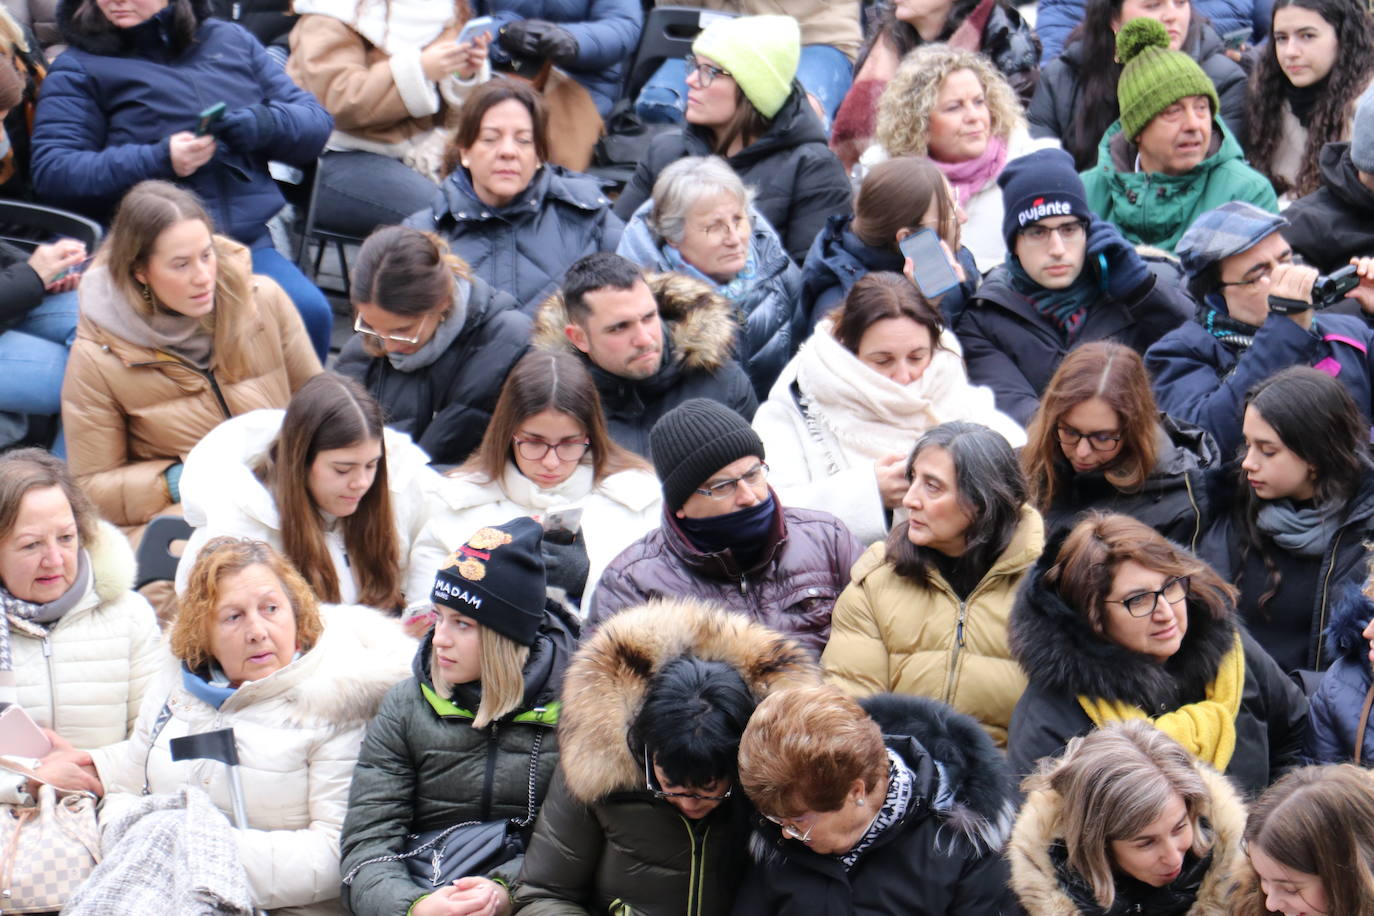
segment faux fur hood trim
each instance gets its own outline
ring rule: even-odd
[[[133,589],[136,579],[137,563],[134,551],[127,538],[118,528],[103,520],[98,520],[95,536],[85,545],[91,564],[93,589],[100,604],[104,605],[114,601]]]
[[[1017,818],[1008,853],[1011,870],[1010,885],[1029,916],[1079,916],[1080,910],[1061,884],[1050,851],[1051,846],[1062,839],[1058,821],[1065,801],[1059,793],[1046,789],[1031,792]],[[1208,766],[1198,763],[1195,767],[1208,791],[1212,809],[1208,819],[1213,831],[1212,860],[1187,916],[1224,916],[1236,889],[1244,855],[1241,844],[1246,820],[1245,808],[1236,791],[1226,779]]]
[[[603,622],[576,653],[564,677],[563,704],[559,729],[560,763],[569,793],[582,804],[594,804],[612,792],[643,788],[643,768],[632,756],[625,737],[643,701],[649,682],[664,665],[689,652],[701,660],[726,662],[735,668],[757,700],[783,687],[818,684],[821,676],[812,654],[795,642],[743,616],[695,599],[662,599],[623,610]]]
[[[1363,631],[1374,616],[1374,602],[1356,587],[1350,585],[1340,595],[1334,604],[1334,610],[1327,627],[1325,644],[1329,662],[1345,659],[1369,671],[1368,659],[1369,641],[1364,638]]]
[[[646,274],[646,281],[658,304],[662,321],[667,324],[671,342],[671,355],[684,371],[716,372],[732,358],[738,328],[734,313],[729,303],[701,281],[675,273]],[[561,291],[548,298],[537,309],[532,340],[540,349],[579,352],[566,337],[564,329],[569,322]]]

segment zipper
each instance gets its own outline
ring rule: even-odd
[[[1184,481],[1190,504],[1193,510],[1195,519],[1195,527],[1190,546],[1190,548],[1195,554],[1197,551],[1197,544],[1201,531],[1201,513],[1198,505],[1196,501],[1189,475],[1185,471],[1184,476]]]
[[[741,575],[739,579],[739,590],[741,595],[747,595],[749,587],[746,576]]]
[[[952,702],[956,673],[960,655],[965,643],[965,626],[967,607],[967,601],[959,600],[959,610],[956,625],[956,639],[947,674],[947,680],[943,700],[946,704]]]
[[[689,836],[690,859],[688,879],[688,900],[684,912],[689,916],[700,916],[703,911],[703,892],[706,860],[705,854],[711,826],[706,826],[700,839],[700,849],[698,849],[698,838],[689,820],[685,816],[678,814]]]
[[[479,819],[483,821],[490,821],[491,800],[497,751],[498,723],[492,723],[488,732],[487,753]]]
[[[49,715],[50,727],[55,733],[59,729],[56,711],[57,706],[55,694],[56,690],[54,673],[52,663],[52,649],[49,635],[44,635],[42,642],[42,649],[48,676],[50,713]]]
[[[154,360],[127,364],[131,368],[160,367],[171,361],[189,370],[206,379],[226,419],[233,418],[232,413],[211,369],[202,370],[174,356],[169,360]]]
[[[1318,670],[1322,659],[1327,622],[1327,615],[1330,580],[1335,567],[1335,563],[1341,537],[1342,531],[1338,530],[1332,544],[1330,557],[1323,582],[1321,594],[1321,601],[1318,611],[1318,619],[1315,652],[1315,656],[1311,655],[1311,647],[1309,647],[1309,659],[1310,667]]]

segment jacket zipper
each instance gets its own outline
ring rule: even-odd
[[[498,730],[499,726],[492,722],[488,735],[484,780],[480,812],[480,820],[485,821],[490,820],[491,798],[494,780],[494,774],[496,759]]]
[[[1201,531],[1201,513],[1196,501],[1190,480],[1186,472],[1184,474],[1184,481],[1190,504],[1193,510],[1195,519],[1195,527],[1190,546],[1191,550],[1196,554],[1198,541]]]
[[[226,419],[232,418],[233,415],[211,369],[202,370],[174,356],[172,361],[183,367],[192,371],[206,379]],[[131,368],[152,367],[159,367],[169,360],[152,360],[128,364]]]
[[[951,703],[955,682],[957,668],[961,651],[965,643],[965,626],[967,607],[967,600],[959,600],[959,610],[956,625],[956,643],[952,654],[948,671],[945,692],[943,699],[944,703]]]
[[[1311,647],[1309,647],[1309,667],[1319,669],[1323,653],[1327,616],[1330,579],[1335,566],[1336,557],[1339,547],[1342,531],[1338,530],[1332,544],[1330,556],[1323,581],[1320,605],[1318,611],[1318,627],[1316,636],[1315,657],[1311,653]]]
[[[55,681],[52,663],[52,650],[50,640],[50,635],[44,635],[42,643],[42,649],[45,661],[49,686],[49,699],[50,711],[49,720],[51,729],[56,732],[59,728],[56,714]]]
[[[705,852],[711,826],[707,825],[700,839],[700,849],[698,849],[698,838],[688,818],[678,815],[689,835],[690,856],[687,904],[683,912],[690,916],[700,916],[703,909],[703,891],[705,872]]]

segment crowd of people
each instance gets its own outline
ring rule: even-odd
[[[5,0],[0,10],[0,197],[71,210],[104,227],[98,248],[58,236],[0,249],[0,703],[32,719],[33,733],[0,727],[0,800],[22,825],[0,830],[1,909],[24,905],[24,813],[95,797],[101,852],[63,891],[62,912],[399,916],[727,916],[1183,914],[1374,916],[1374,447],[1374,11],[1360,0],[1045,0],[1017,9],[1004,0],[705,0],[689,56],[630,73],[649,7],[638,0],[57,0]],[[332,303],[290,256],[292,169],[306,172],[318,223],[359,239],[347,259],[346,302]],[[154,521],[170,515],[190,530],[172,578],[150,584],[134,557]],[[588,164],[592,113],[641,144],[623,188]],[[333,351],[336,308],[353,332]]]

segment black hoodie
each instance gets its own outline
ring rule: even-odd
[[[1350,155],[1350,142],[1325,143],[1320,155],[1321,187],[1313,193],[1293,202],[1284,213],[1290,224],[1280,230],[1282,235],[1307,262],[1326,274],[1348,264],[1351,257],[1374,254],[1374,190],[1362,183]]]

